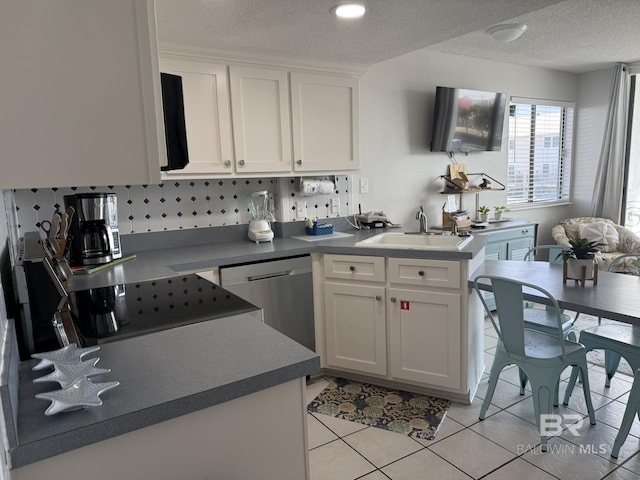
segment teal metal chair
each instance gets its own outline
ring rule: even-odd
[[[524,318],[525,324],[525,328],[529,328],[552,335],[557,335],[557,330],[555,312],[548,306],[544,309],[529,307],[530,302],[525,302]],[[555,245],[541,245],[532,248],[525,254],[524,259],[526,261],[530,260],[537,253],[546,249],[549,254],[549,263],[563,263],[555,260],[557,255],[565,249],[561,246]],[[579,315],[579,312],[574,318],[564,313],[561,308],[562,328],[562,335],[563,337],[575,342],[577,338],[576,335],[574,325]]]
[[[480,420],[484,419],[491,402],[501,371],[508,365],[515,365],[523,371],[531,383],[536,421],[541,434],[541,451],[547,451],[547,437],[541,428],[545,415],[552,414],[554,401],[557,397],[560,375],[568,367],[574,365],[579,369],[583,383],[585,399],[591,424],[595,425],[595,417],[589,389],[585,348],[581,344],[565,339],[562,333],[562,314],[556,299],[547,291],[535,285],[498,276],[482,275],[474,278],[474,287],[498,336],[498,343],[490,375],[488,389],[479,416]],[[523,288],[535,290],[548,298],[555,316],[556,326],[555,336],[527,328],[524,323]],[[479,286],[479,280],[488,280],[491,284],[496,304],[497,321],[488,306]]]
[[[640,369],[634,371],[634,381],[625,410],[619,431],[613,445],[611,455],[614,458],[618,458],[619,450],[626,440],[635,417],[637,415],[640,421]]]
[[[551,335],[557,335],[556,313],[552,307],[546,305],[544,309],[535,308],[531,302],[524,301],[524,311],[523,309],[525,327]],[[558,254],[566,248],[558,245],[540,245],[532,248],[525,254],[524,259],[526,261],[534,260],[535,254],[543,251],[547,251],[549,256],[549,263],[562,263],[562,260],[556,260]],[[577,338],[574,326],[579,314],[572,318],[561,310],[562,337],[574,342]],[[521,369],[519,373],[520,379],[520,394],[524,396],[527,383],[526,375]],[[558,406],[559,400],[557,394],[554,401],[554,406]]]

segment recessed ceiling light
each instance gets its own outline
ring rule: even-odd
[[[345,18],[349,19],[362,17],[365,13],[365,6],[360,4],[342,4],[342,5],[335,6],[333,10],[336,16],[340,18]]]
[[[519,38],[526,30],[527,26],[523,24],[504,24],[492,27],[487,30],[490,35],[495,39],[501,42],[507,43],[515,40]]]

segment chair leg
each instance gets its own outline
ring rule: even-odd
[[[520,389],[520,395],[524,395],[525,393],[525,389],[528,382],[528,378],[526,374],[522,369],[518,367],[519,369]]]
[[[487,411],[489,407],[496,388],[499,375],[503,368],[507,365],[502,358],[496,355],[491,369],[489,381],[486,395],[482,405],[479,417],[480,420],[484,420]]]
[[[583,391],[591,425],[595,425],[596,423],[594,408],[593,408],[590,390],[586,358],[585,360],[578,365],[583,386]]]
[[[574,366],[571,375],[567,388],[566,387],[563,403],[564,406],[568,406],[570,397],[574,389],[578,374],[580,370],[578,366]]]
[[[534,412],[538,429],[540,433],[541,447],[542,452],[547,452],[547,443],[548,439],[547,435],[544,435],[542,431],[542,419],[546,416],[552,413],[552,408],[553,398],[551,390],[556,388],[545,384],[540,385],[536,380],[531,379],[533,394]]]
[[[611,380],[615,374],[619,365],[621,357],[618,353],[611,350],[605,350],[605,368],[606,374],[605,387],[610,387]]]
[[[619,450],[626,440],[635,417],[637,415],[640,421],[640,370],[638,370],[634,381],[620,427],[619,431],[614,442],[611,454],[612,458],[618,458]]]

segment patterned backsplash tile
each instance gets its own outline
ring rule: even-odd
[[[118,198],[118,221],[121,234],[149,232],[242,224],[247,224],[250,219],[247,201],[248,194],[266,189],[274,198],[276,221],[287,222],[296,220],[295,202],[305,202],[308,216],[323,219],[348,215],[354,213],[351,207],[353,175],[335,176],[335,190],[333,194],[304,197],[297,191],[298,181],[293,178],[273,178],[190,180],[168,181],[160,184],[95,187],[24,189],[13,191],[19,237],[26,232],[38,230],[43,220],[50,220],[55,209],[64,210],[64,196],[76,193],[95,192],[105,192],[116,193]],[[333,198],[339,199],[340,211],[334,214],[330,204]]]

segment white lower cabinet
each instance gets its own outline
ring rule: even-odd
[[[316,308],[316,342],[325,367],[330,370],[373,377],[388,383],[408,385],[449,392],[452,398],[471,399],[483,368],[482,321],[481,309],[469,292],[467,280],[470,267],[467,261],[395,258],[327,254],[315,256],[314,277],[316,295],[322,298],[322,308]]]
[[[461,324],[461,298],[460,294],[439,293],[393,288],[388,289],[389,308],[388,322],[389,332],[389,360],[391,377],[430,385],[456,388],[460,388],[461,372]]]
[[[327,351],[327,363],[334,367],[342,367],[379,375],[387,375],[385,303],[385,288],[380,286],[357,285],[325,282],[325,299]]]

